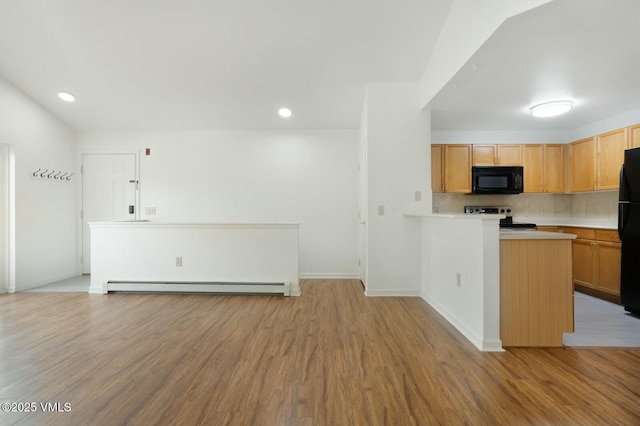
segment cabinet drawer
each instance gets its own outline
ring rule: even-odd
[[[561,229],[557,226],[553,226],[541,225],[543,226],[538,226],[536,227],[538,231],[555,232],[561,232]]]
[[[595,232],[595,236],[596,240],[600,241],[619,242],[620,242],[620,240],[617,231],[613,230],[609,230],[597,229]]]
[[[595,236],[596,230],[591,228],[581,228],[567,227],[563,227],[563,233],[576,234],[578,239],[584,239],[595,240]]]

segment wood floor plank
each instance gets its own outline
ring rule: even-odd
[[[182,295],[23,293],[0,296],[0,402],[70,402],[71,412],[0,413],[0,425],[105,425],[122,424],[309,425],[540,424],[640,424],[640,349],[558,349],[514,348],[502,353],[481,353],[419,297],[366,298],[361,283],[355,280],[302,280],[302,297]]]

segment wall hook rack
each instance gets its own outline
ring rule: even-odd
[[[57,171],[54,169],[44,169],[40,168],[33,172],[32,173],[32,177],[41,180],[47,180],[64,181],[66,182],[71,181],[71,177],[75,174],[72,172]]]

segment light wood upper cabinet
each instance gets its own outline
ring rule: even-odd
[[[544,192],[553,193],[565,193],[565,144],[548,144],[544,146]]]
[[[528,144],[523,146],[523,159],[522,164],[524,168],[524,192],[538,192],[561,193],[565,192],[564,153],[564,145],[560,144]]]
[[[628,143],[627,148],[633,148],[640,147],[640,124],[634,126],[630,126],[628,129]]]
[[[509,144],[487,145],[473,144],[473,166],[491,166],[495,165],[514,166],[518,166],[522,165],[522,145]]]
[[[440,193],[444,192],[444,145],[431,145],[431,178],[432,192],[436,193]]]
[[[517,144],[502,144],[497,146],[497,158],[496,165],[513,166],[522,166],[522,145]]]
[[[569,192],[578,192],[591,191],[595,190],[596,184],[596,147],[595,136],[568,144],[568,182]]]
[[[490,166],[495,165],[496,155],[496,145],[477,145],[473,144],[473,166]]]
[[[471,167],[472,149],[471,145],[445,144],[444,167],[444,186],[445,192],[452,193],[471,193]]]
[[[596,189],[600,190],[615,189],[619,188],[619,175],[620,169],[624,161],[624,151],[627,145],[627,128],[611,131],[597,136],[597,160]]]
[[[537,193],[544,192],[544,145],[540,144],[528,144],[523,147],[523,158],[524,180],[524,192],[529,193]]]

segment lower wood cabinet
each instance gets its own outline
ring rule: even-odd
[[[573,281],[578,290],[619,304],[620,286],[621,244],[616,231],[590,228],[560,227],[560,231],[577,235],[577,237],[573,242],[572,264],[573,268]]]
[[[571,262],[572,250],[571,239],[533,239],[515,240],[501,239],[500,244],[500,338],[504,347],[520,346],[557,347],[562,346],[562,334],[574,331],[573,290],[571,271]]]

